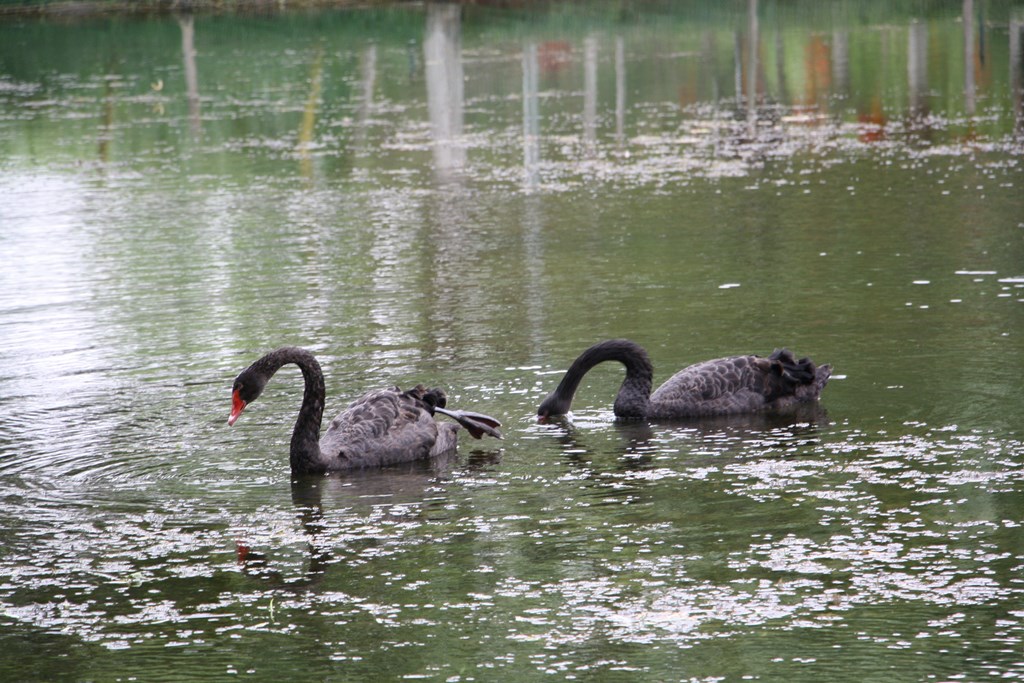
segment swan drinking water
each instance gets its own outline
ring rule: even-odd
[[[653,369],[646,351],[636,343],[623,339],[602,341],[585,350],[571,365],[556,389],[542,401],[537,412],[540,420],[567,413],[579,384],[585,374],[599,363],[611,360],[623,363],[627,373],[614,402],[614,414],[620,418],[664,419],[746,414],[783,410],[804,403],[816,401],[831,375],[831,365],[816,366],[808,357],[797,360],[789,350],[777,350],[769,356],[743,355],[709,360],[688,366],[674,375],[652,393]]]
[[[397,387],[369,391],[355,400],[330,423],[321,439],[320,430],[326,391],[321,367],[310,351],[296,347],[282,347],[265,355],[240,373],[234,381],[232,392],[233,407],[227,424],[233,425],[245,408],[259,397],[270,378],[284,365],[294,363],[301,369],[305,384],[303,399],[293,431],[290,448],[290,462],[293,473],[306,474],[391,465],[430,457],[455,449],[459,424],[479,440],[485,433],[501,439],[500,423],[494,418],[474,412],[446,410],[446,394],[439,388],[427,388],[421,385],[404,392]],[[458,424],[436,422],[432,416],[437,413],[453,418]]]

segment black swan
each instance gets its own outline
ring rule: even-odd
[[[797,360],[789,350],[777,350],[766,358],[753,355],[736,356],[705,361],[688,366],[671,377],[652,394],[653,368],[646,351],[636,343],[623,339],[603,341],[590,347],[573,362],[556,389],[543,400],[536,412],[542,421],[551,416],[567,414],[581,379],[590,369],[602,362],[612,360],[620,362],[626,367],[626,376],[614,401],[614,414],[620,418],[668,419],[743,414],[783,410],[801,403],[816,401],[831,375],[831,365],[816,366],[808,357]]]
[[[240,373],[234,381],[232,392],[233,407],[227,424],[233,425],[245,408],[259,397],[270,378],[284,365],[294,362],[301,370],[305,384],[303,399],[291,438],[290,461],[292,472],[298,474],[318,474],[330,471],[384,466],[431,457],[455,449],[459,424],[477,439],[486,434],[502,439],[497,419],[479,413],[445,410],[446,396],[443,390],[420,385],[405,392],[396,387],[370,391],[355,400],[331,423],[321,439],[320,430],[325,398],[325,383],[320,364],[309,351],[296,347],[282,347],[265,355]],[[436,412],[454,419],[459,423],[438,423],[432,418]]]

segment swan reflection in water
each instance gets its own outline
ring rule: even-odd
[[[568,415],[556,416],[534,427],[534,432],[545,431],[554,435],[567,473],[574,481],[587,481],[582,496],[594,499],[593,505],[615,506],[652,501],[666,490],[682,490],[692,478],[703,479],[707,471],[750,462],[778,462],[813,452],[822,432],[830,423],[826,410],[817,402],[797,406],[784,412],[709,417],[649,422],[645,420],[615,420],[610,431],[605,419],[599,417],[597,429],[591,414],[582,414],[578,420]]]
[[[741,443],[755,441],[759,443],[784,442],[812,437],[830,423],[827,410],[818,402],[795,405],[787,410],[747,414],[710,416],[659,420],[655,423],[661,430],[655,430],[655,424],[644,420],[616,420],[611,424],[619,438],[618,450],[622,452],[623,469],[636,469],[645,467],[666,443],[665,430],[689,433],[701,438],[711,438],[716,435],[726,435]],[[557,432],[557,439],[570,454],[591,453],[596,450],[587,445],[587,433],[571,414],[550,416],[537,428]]]
[[[288,560],[274,558],[275,551],[260,539],[249,538],[236,541],[237,564],[246,575],[266,582],[269,587],[298,592],[315,589],[331,566],[339,562],[335,555],[339,552],[338,537],[352,534],[342,533],[325,518],[324,510],[344,511],[346,519],[356,519],[362,533],[345,548],[345,555],[359,554],[351,545],[367,547],[378,543],[372,529],[384,519],[399,518],[408,521],[410,508],[417,510],[416,517],[441,515],[446,503],[445,488],[461,461],[455,452],[451,451],[428,460],[414,461],[388,467],[322,475],[292,475],[291,496],[306,543],[306,568],[298,575],[287,576],[283,567]],[[501,457],[498,450],[472,451],[463,466],[471,470],[490,467]],[[280,549],[282,557],[288,551]]]

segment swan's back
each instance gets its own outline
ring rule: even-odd
[[[436,422],[423,398],[431,392],[443,399],[443,392],[420,387],[404,392],[397,387],[371,391],[354,400],[342,413],[332,420],[320,441],[321,456],[328,461],[329,469],[348,469],[385,466],[433,456],[454,449],[457,444],[458,424]]]
[[[796,359],[789,350],[777,350],[767,358],[754,355],[744,355],[715,359],[693,364],[676,373],[651,395],[648,416],[654,418],[691,417],[761,412],[768,410],[782,410],[802,402],[817,400],[831,373],[830,365],[817,366],[808,358]]]

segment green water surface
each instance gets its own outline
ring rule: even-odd
[[[325,680],[979,681],[1024,679],[1024,113],[1024,5],[1018,2],[554,2],[527,8],[434,4],[319,11],[3,20],[0,41],[0,679],[23,681]],[[285,368],[233,429],[226,426],[232,377],[265,351],[287,343],[312,348],[327,372],[328,416],[370,387],[425,382],[447,387],[451,404],[500,416],[505,441],[462,441],[458,456],[402,468],[292,481],[287,458],[289,431],[302,391],[299,372]],[[675,424],[617,423],[610,409],[622,367],[602,365],[585,378],[569,420],[537,425],[535,408],[579,351],[606,337],[629,337],[649,349],[659,381],[692,361],[784,347],[835,367],[819,409],[793,416]]]

